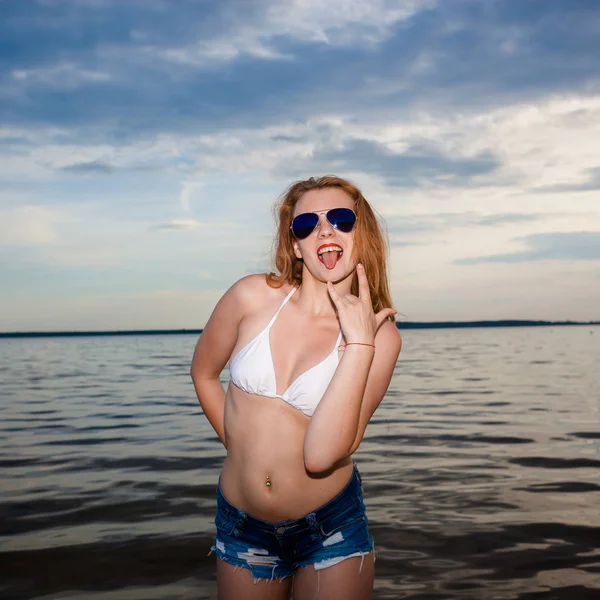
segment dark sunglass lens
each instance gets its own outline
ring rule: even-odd
[[[319,219],[318,215],[314,213],[304,213],[295,217],[292,222],[292,231],[295,237],[301,240],[307,238],[317,226]]]
[[[351,209],[345,208],[335,208],[327,212],[327,218],[331,225],[343,232],[348,233],[353,230],[356,220],[356,215]]]

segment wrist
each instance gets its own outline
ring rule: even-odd
[[[363,344],[374,345],[375,341],[374,337],[366,336],[362,337],[360,337],[347,339],[346,344]]]
[[[375,349],[375,345],[373,343],[363,342],[348,342],[345,344],[341,344],[340,347],[344,348],[348,346],[364,347],[369,348]]]

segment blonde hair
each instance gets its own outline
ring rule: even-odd
[[[364,266],[369,285],[374,312],[378,312],[384,308],[392,307],[388,281],[387,262],[387,245],[381,227],[373,210],[358,188],[347,180],[331,175],[316,178],[312,177],[306,180],[295,182],[284,192],[275,207],[275,216],[277,223],[277,232],[274,244],[274,260],[276,271],[267,274],[267,282],[270,287],[278,288],[286,284],[298,286],[302,283],[302,261],[295,256],[293,245],[294,238],[290,228],[295,206],[305,193],[312,190],[334,188],[343,190],[354,202],[354,210],[357,216],[354,237],[354,258]],[[354,295],[358,295],[358,280],[355,272],[352,282],[351,291]]]

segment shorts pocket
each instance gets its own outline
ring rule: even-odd
[[[227,508],[219,507],[216,514],[215,519],[215,525],[218,533],[228,535],[232,534],[236,524],[237,516],[229,510]]]
[[[358,504],[353,504],[353,505],[336,516],[321,523],[321,530],[325,537],[329,537],[339,531],[341,531],[351,527],[359,523],[367,524],[368,523],[364,507]]]

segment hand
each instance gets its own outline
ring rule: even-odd
[[[358,278],[359,296],[357,297],[350,293],[340,296],[331,281],[327,281],[327,288],[330,296],[337,310],[341,328],[347,343],[356,342],[373,344],[376,332],[386,318],[394,315],[397,311],[392,308],[386,308],[374,314],[368,283],[362,264],[358,264],[356,268]]]

